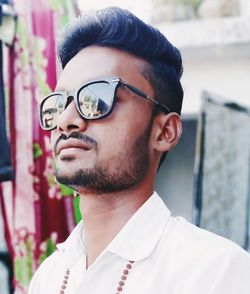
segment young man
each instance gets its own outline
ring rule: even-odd
[[[123,293],[160,294],[239,294],[250,294],[250,257],[246,252],[230,241],[198,228],[179,217],[172,217],[168,209],[158,195],[153,191],[154,181],[159,165],[168,151],[176,145],[182,133],[180,116],[183,94],[180,79],[182,72],[182,65],[180,53],[158,30],[147,25],[127,11],[112,7],[83,16],[67,27],[61,37],[58,48],[63,70],[57,84],[55,92],[44,99],[40,106],[40,120],[43,128],[51,131],[51,138],[56,167],[55,173],[58,181],[75,189],[80,196],[80,206],[83,220],[73,231],[66,241],[58,246],[58,250],[43,263],[34,276],[29,290],[30,294],[80,293],[97,294]]]

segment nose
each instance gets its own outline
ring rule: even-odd
[[[57,128],[59,132],[62,132],[66,134],[71,132],[74,131],[81,131],[81,132],[85,131],[85,130],[87,126],[87,121],[83,118],[80,115],[78,111],[74,100],[73,97],[69,97],[67,105],[65,109],[61,114],[58,119],[58,121]]]

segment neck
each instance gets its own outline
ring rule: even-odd
[[[97,257],[117,234],[131,217],[153,193],[152,187],[151,189],[138,189],[99,195],[94,195],[91,193],[86,193],[86,191],[80,195],[80,207],[83,219],[85,230],[85,243],[87,255],[87,266],[91,265]]]

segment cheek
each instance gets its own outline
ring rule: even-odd
[[[100,141],[99,148],[100,154],[102,154],[106,157],[112,156],[113,155],[117,153],[122,148],[126,148],[127,135],[127,131],[122,124],[118,125],[118,124],[115,125],[111,127],[110,125],[108,128],[103,128],[103,135],[101,139],[100,137],[99,143]]]
[[[134,145],[138,137],[139,137],[146,132],[149,123],[149,119],[143,121],[137,117],[135,119],[131,119],[126,118],[126,122],[121,121],[115,124],[109,125],[107,127],[103,125],[102,132],[102,136],[99,140],[99,157],[109,160],[112,164],[112,158],[116,157],[124,153],[126,154]]]
[[[50,141],[50,145],[52,152],[53,156],[54,154],[54,147],[58,137],[55,133],[55,131],[51,131]]]

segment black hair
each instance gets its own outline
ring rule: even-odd
[[[181,54],[177,48],[173,46],[159,30],[145,23],[127,10],[116,7],[109,7],[104,9],[88,13],[80,16],[74,21],[68,24],[62,32],[58,40],[57,51],[63,68],[80,50],[91,45],[116,48],[131,53],[148,61],[149,67],[145,72],[145,76],[149,81],[153,88],[155,98],[161,103],[167,106],[173,112],[180,114],[182,105],[183,96],[183,92],[180,80],[183,71]],[[167,154],[163,153],[160,164],[161,164]]]

